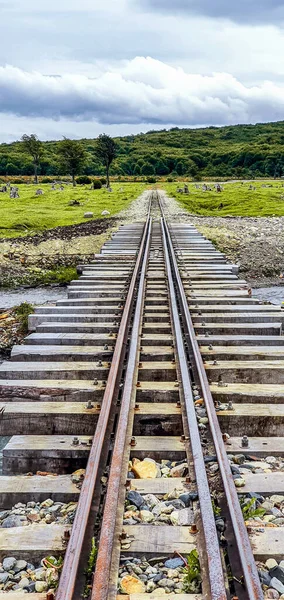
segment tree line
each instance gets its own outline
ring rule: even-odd
[[[80,141],[74,140],[65,137],[58,144],[56,150],[56,156],[59,168],[63,173],[71,176],[73,185],[76,185],[76,177],[84,168],[87,162],[87,154],[83,145]],[[24,134],[21,139],[21,146],[23,151],[31,157],[33,165],[34,181],[37,185],[38,181],[38,174],[44,154],[44,145],[35,134]],[[109,177],[110,166],[116,155],[116,147],[115,143],[111,137],[105,134],[101,134],[98,138],[94,151],[97,158],[105,168],[106,176],[106,184],[108,188],[110,184]]]
[[[13,176],[38,174],[45,176],[71,175],[74,181],[76,174],[99,177],[106,174],[109,184],[109,175],[142,177],[157,176],[176,177],[187,176],[197,180],[206,177],[231,178],[284,177],[284,122],[262,124],[192,129],[174,128],[114,138],[103,134],[96,139],[70,140],[65,138],[61,141],[42,142],[34,135],[24,136],[20,142],[0,145],[0,175]],[[33,147],[34,154],[30,153]]]

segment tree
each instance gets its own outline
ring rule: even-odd
[[[106,169],[106,181],[107,181],[106,185],[108,188],[110,184],[109,177],[109,172],[110,166],[117,154],[117,148],[115,143],[113,139],[109,136],[105,134],[101,134],[98,138],[95,150],[96,155],[104,165]]]
[[[144,175],[155,175],[155,170],[153,166],[149,163],[146,163],[142,165],[141,169],[141,173]]]
[[[72,181],[74,188],[76,184],[75,180],[75,176],[79,174],[81,170],[86,164],[86,153],[84,148],[80,141],[65,138],[59,143],[58,152],[59,161],[61,165],[72,177]]]
[[[42,156],[43,148],[42,143],[35,134],[28,135],[24,134],[21,139],[23,146],[24,151],[28,153],[32,157],[33,161],[34,171],[34,183],[37,184],[38,182],[38,169],[40,165],[40,161]]]

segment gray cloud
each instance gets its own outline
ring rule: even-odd
[[[141,7],[146,9],[153,10],[174,15],[180,12],[187,14],[200,15],[216,18],[224,18],[243,23],[249,22],[252,25],[259,22],[270,23],[278,23],[278,21],[284,19],[284,5],[283,0],[240,0],[236,1],[230,0],[136,0]]]
[[[93,120],[103,125],[152,123],[162,125],[173,123],[180,125],[222,124],[284,119],[284,85],[267,82],[252,86],[245,85],[231,75],[224,73],[217,73],[211,76],[204,76],[186,73],[182,69],[173,67],[151,58],[137,57],[118,69],[114,68],[102,71],[92,78],[82,75],[50,76],[35,72],[28,72],[9,66],[0,68],[0,111],[23,117],[42,117],[57,121],[61,119],[73,119],[78,122]]]

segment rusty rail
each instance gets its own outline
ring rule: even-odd
[[[146,271],[149,253],[152,221],[150,219],[149,230],[142,267],[134,318],[131,335],[131,341],[129,353],[120,413],[113,452],[104,511],[102,523],[100,540],[92,591],[92,600],[108,600],[109,580],[111,565],[116,523],[115,516],[117,512],[121,482],[121,475],[127,438],[127,427],[135,380],[138,370],[138,358],[141,322],[142,318]]]
[[[95,487],[97,482],[102,450],[111,412],[124,357],[136,285],[141,266],[146,244],[149,238],[150,218],[148,213],[140,246],[128,293],[126,300],[118,333],[111,365],[102,402],[101,409],[90,451],[84,480],[82,485],[74,522],[72,528],[71,535],[66,552],[62,571],[56,596],[56,600],[73,600],[79,564],[90,514]]]
[[[175,334],[175,340],[180,370],[180,374],[187,417],[198,493],[203,525],[204,536],[208,560],[208,570],[212,600],[227,600],[226,587],[218,537],[216,529],[215,520],[205,465],[192,392],[192,383],[189,372],[187,359],[184,344],[179,313],[174,285],[175,271],[171,264],[170,255],[171,249],[168,249],[167,231],[167,227],[163,218],[161,221],[165,261],[167,273],[173,325]]]
[[[185,321],[186,331],[191,346],[205,404],[211,432],[216,452],[219,468],[221,475],[234,533],[238,552],[243,572],[243,578],[249,600],[263,600],[263,593],[259,577],[250,542],[242,513],[227,454],[213,400],[208,380],[193,325],[182,281],[180,275],[170,234],[161,204],[160,205],[161,211],[163,216],[162,221],[171,260],[172,268]],[[203,525],[206,526],[206,519],[209,517],[204,513]],[[209,547],[208,556],[211,564],[211,551]],[[199,496],[201,504],[203,498]],[[214,579],[214,571],[212,575]]]

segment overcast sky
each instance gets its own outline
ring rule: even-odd
[[[0,121],[0,141],[13,141],[25,133],[35,132],[42,139],[57,139],[65,135],[71,137],[94,137],[103,132],[120,135],[175,126],[190,126],[219,125],[279,120],[284,120],[284,0],[157,0],[0,0]]]

